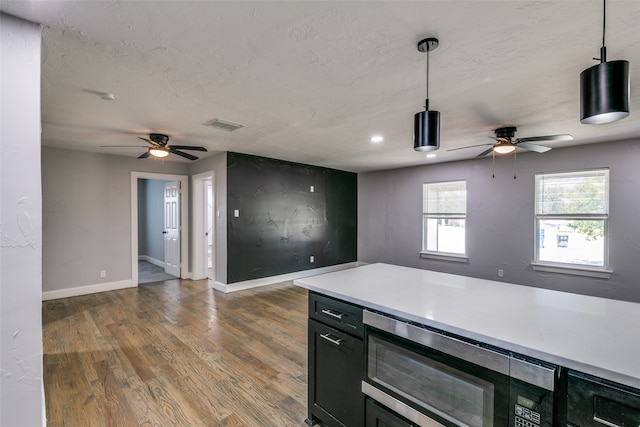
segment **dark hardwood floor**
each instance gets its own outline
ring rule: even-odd
[[[226,294],[213,291],[206,281],[174,281],[84,296],[43,302],[43,374],[48,426],[305,426],[307,397],[307,292],[290,282]]]

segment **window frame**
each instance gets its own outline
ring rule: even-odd
[[[426,258],[459,262],[468,262],[467,249],[467,231],[466,227],[467,211],[467,180],[463,179],[461,180],[455,180],[431,182],[424,182],[422,186],[422,203],[423,207],[422,211],[422,247],[420,253],[420,258]],[[463,253],[441,251],[439,250],[427,250],[428,240],[428,219],[460,219],[464,220],[464,244],[465,252]],[[431,185],[454,184],[459,183],[464,184],[465,202],[465,212],[447,213],[434,212],[434,213],[425,212],[425,206],[426,202],[425,195],[426,193],[425,188]]]
[[[602,278],[609,278],[614,273],[609,267],[609,240],[610,196],[610,168],[599,168],[560,172],[535,173],[534,181],[534,260],[531,264],[533,269],[539,271]],[[603,262],[603,266],[567,262],[540,260],[540,225],[543,220],[601,220],[603,224]],[[585,176],[595,172],[603,172],[605,180],[605,191],[604,200],[606,207],[604,213],[556,213],[550,214],[540,213],[540,183],[542,177],[559,176]]]

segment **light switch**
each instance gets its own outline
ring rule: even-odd
[[[310,192],[313,193],[314,191],[314,186],[310,186]]]
[[[239,211],[240,210],[236,209],[234,211],[234,217],[237,217],[235,218],[239,217]]]

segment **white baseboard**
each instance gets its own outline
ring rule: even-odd
[[[166,264],[165,262],[151,257],[147,255],[139,255],[137,260],[143,260],[160,267],[165,268]]]
[[[135,287],[130,279],[125,280],[91,285],[42,292],[42,300],[44,301],[56,299],[90,294],[126,288]]]
[[[275,276],[233,283],[234,284],[225,284],[217,281],[211,283],[213,289],[226,293],[249,289],[301,278],[357,267],[362,264],[356,262],[352,262],[343,264],[296,272]]]

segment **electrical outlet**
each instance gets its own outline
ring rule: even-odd
[[[310,186],[310,192],[313,193],[315,191],[314,186]]]
[[[502,269],[498,269],[498,277],[503,277],[504,275],[504,270]]]
[[[239,211],[240,210],[236,209],[234,211],[234,217],[238,218],[240,216]]]
[[[310,263],[314,263],[315,259],[313,255],[311,255],[310,258]]]
[[[106,276],[106,270],[101,270],[100,273],[100,278],[105,278]]]

